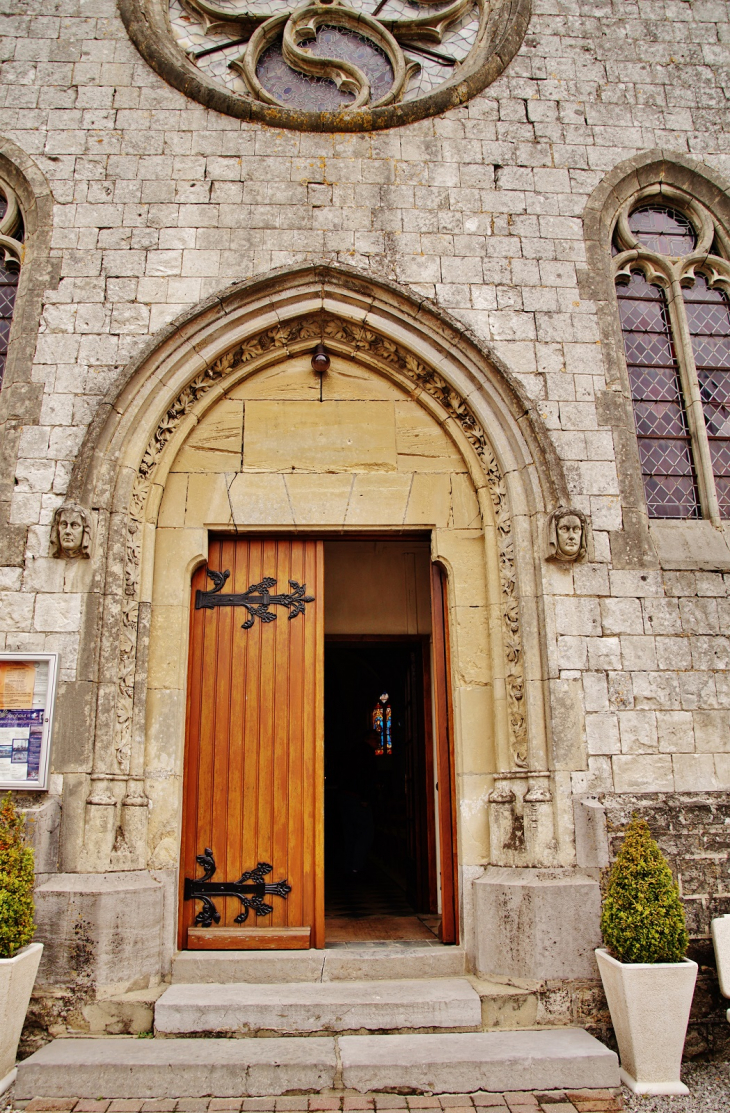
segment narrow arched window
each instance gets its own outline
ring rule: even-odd
[[[691,442],[679,372],[672,336],[665,294],[661,288],[646,281],[643,273],[634,271],[627,283],[617,286],[617,291],[647,505],[651,517],[687,518],[699,516],[699,502]]]
[[[720,513],[723,518],[730,518],[730,302],[726,293],[720,288],[711,288],[703,275],[697,275],[693,287],[684,289],[684,307],[688,322],[709,444],[710,456]]]
[[[648,202],[625,205],[617,221],[613,245],[617,297],[648,513],[651,518],[730,518],[730,304],[726,290],[730,287],[730,268],[718,245],[725,240],[710,214],[694,202],[668,203],[674,191],[664,188],[661,196]],[[657,195],[656,187],[642,192]]]
[[[23,256],[24,224],[19,204],[14,192],[9,185],[0,179],[0,388],[3,381],[7,357],[9,337],[16,297],[19,274]]]

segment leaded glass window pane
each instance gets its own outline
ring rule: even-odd
[[[2,386],[8,350],[8,341],[17,290],[19,275],[18,271],[10,271],[0,257],[0,387]]]
[[[720,512],[724,518],[730,518],[730,301],[721,289],[711,289],[703,276],[698,275],[692,288],[683,290],[685,306],[700,389]]]
[[[687,255],[695,249],[697,240],[696,234],[690,221],[681,213],[667,206],[649,205],[636,209],[629,218],[629,227],[639,242],[649,250],[672,257]]]
[[[12,259],[9,267],[6,263],[0,250],[0,388],[2,387],[7,357],[9,336],[12,320],[19,276],[19,266]],[[19,225],[13,232],[12,238],[19,244],[24,241],[24,225],[21,217]],[[0,192],[0,221],[5,216],[8,206],[7,198]]]
[[[698,492],[689,432],[664,292],[659,287],[649,284],[641,273],[633,272],[628,283],[616,286],[633,402],[636,429],[649,516],[656,518],[694,518],[700,515]]]

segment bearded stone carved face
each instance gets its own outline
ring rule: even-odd
[[[64,504],[55,512],[51,532],[51,552],[54,557],[68,560],[77,558],[88,559],[90,555],[90,524],[88,512],[77,503],[70,502]]]
[[[585,557],[587,540],[587,524],[585,516],[582,512],[568,507],[560,507],[550,515],[548,530],[548,559],[564,562],[574,562]]]

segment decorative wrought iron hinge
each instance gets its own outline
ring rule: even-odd
[[[205,853],[196,856],[196,861],[205,871],[202,879],[184,878],[184,900],[202,900],[203,906],[196,916],[194,924],[207,928],[220,922],[221,917],[212,898],[229,896],[236,897],[244,907],[233,923],[240,924],[247,920],[250,908],[254,910],[257,916],[268,916],[273,910],[273,906],[264,902],[264,895],[276,895],[286,900],[292,888],[286,880],[271,884],[265,882],[264,877],[273,871],[273,866],[264,862],[259,862],[254,870],[244,872],[238,880],[233,882],[214,882],[210,880],[217,870],[212,850],[206,847]]]
[[[223,606],[242,606],[249,612],[250,618],[242,624],[242,630],[253,627],[256,616],[263,622],[272,622],[277,618],[276,613],[268,609],[272,605],[280,605],[289,608],[289,620],[305,612],[306,604],[314,601],[315,597],[306,595],[306,584],[301,585],[295,581],[288,581],[293,591],[287,594],[270,594],[270,589],[276,586],[277,580],[267,576],[259,583],[251,585],[244,593],[219,594],[230,575],[229,569],[222,573],[208,568],[206,573],[216,586],[210,591],[197,590],[196,594],[195,609],[210,609]]]

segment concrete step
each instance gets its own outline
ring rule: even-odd
[[[312,982],[350,980],[375,980],[432,977],[458,977],[465,973],[465,954],[462,948],[442,945],[378,944],[362,947],[336,947],[319,950],[295,951],[181,951],[173,957],[172,984],[217,983],[251,983]]]
[[[210,1033],[252,1036],[260,1032],[295,1034],[327,1032],[392,1031],[423,1029],[475,1030],[481,1027],[481,1003],[479,995],[465,978],[424,978],[418,979],[283,983],[279,984],[238,984],[172,985],[158,1000],[155,1009],[155,1029],[158,1034],[175,1035]]]
[[[89,1038],[57,1039],[19,1064],[15,1098],[177,1098],[265,1096],[349,1088],[362,1092],[392,1090],[405,1092],[468,1093],[479,1089],[490,1092],[600,1088],[619,1086],[618,1057],[580,1028],[534,1031],[413,1035],[301,1037],[259,1039],[169,1039]],[[336,1044],[341,1062],[338,1070]]]

